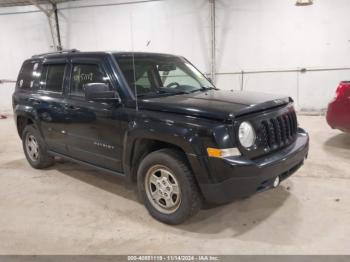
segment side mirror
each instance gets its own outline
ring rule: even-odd
[[[116,91],[111,91],[107,83],[88,83],[83,85],[83,89],[85,90],[85,96],[86,100],[90,101],[107,102],[115,101],[120,102],[120,99]]]

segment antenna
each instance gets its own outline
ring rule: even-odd
[[[132,57],[133,75],[134,80],[133,83],[134,87],[134,91],[136,102],[136,111],[138,111],[138,98],[136,84],[136,75],[135,64],[134,47],[133,30],[133,28],[132,21],[133,23],[132,14],[130,11],[130,25],[131,41],[132,53]]]

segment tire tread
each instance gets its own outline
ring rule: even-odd
[[[151,215],[158,220],[165,223],[174,225],[183,223],[186,220],[197,213],[201,209],[202,203],[202,196],[192,171],[183,153],[180,151],[169,148],[165,148],[153,152],[149,154],[142,160],[138,169],[138,185],[140,196]],[[163,159],[166,163],[170,161],[172,166],[177,168],[177,172],[181,172],[181,181],[183,181],[182,190],[185,190],[186,194],[183,193],[182,197],[186,197],[186,199],[182,199],[183,202],[177,211],[171,214],[164,214],[156,210],[150,203],[146,195],[144,188],[144,184],[145,174],[148,167],[154,164],[159,164],[156,160]]]
[[[166,148],[168,149],[164,149],[158,150],[166,154],[171,155],[180,167],[184,172],[182,173],[185,175],[189,182],[191,188],[192,196],[192,200],[193,198],[192,204],[191,211],[189,216],[192,216],[198,212],[201,208],[202,204],[202,200],[200,192],[199,192],[197,184],[191,170],[190,169],[186,163],[184,157],[180,152],[170,149]]]

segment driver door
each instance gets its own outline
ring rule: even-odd
[[[85,97],[84,85],[90,83],[104,83],[108,84],[111,90],[117,90],[116,84],[111,82],[110,73],[102,60],[96,59],[78,59],[76,58],[71,61],[70,66],[71,71],[70,80],[70,86],[67,97],[65,107],[69,116],[69,124],[67,130],[67,134],[69,138],[68,148],[70,156],[76,159],[118,172],[122,172],[122,148],[121,119],[122,109],[121,104],[115,101],[105,102],[87,101]]]

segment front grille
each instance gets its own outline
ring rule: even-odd
[[[282,147],[288,145],[294,141],[297,133],[297,120],[296,115],[294,110],[292,110],[279,116],[261,121],[260,130],[261,143],[265,151],[269,151],[277,149]]]

